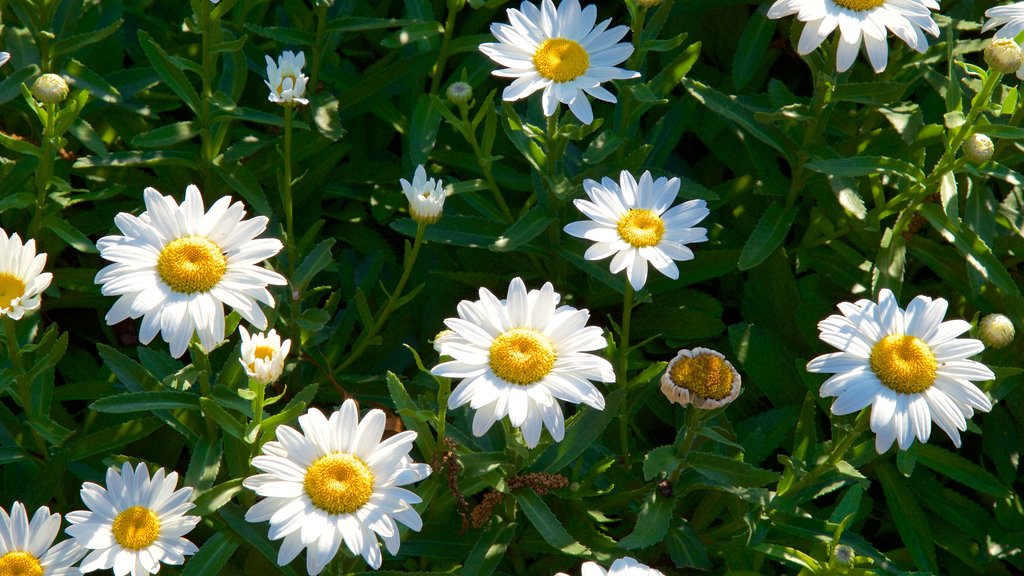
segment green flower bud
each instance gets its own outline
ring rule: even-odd
[[[986,135],[979,133],[975,133],[968,137],[963,146],[964,154],[968,161],[974,164],[980,164],[986,162],[991,159],[994,149],[994,145],[991,139]]]
[[[473,96],[473,91],[471,86],[467,83],[459,81],[454,83],[449,86],[446,92],[446,96],[449,102],[456,105],[461,105],[469,103]]]
[[[984,54],[984,58],[986,62],[992,70],[1005,74],[1009,74],[1016,73],[1024,62],[1024,53],[1021,48],[1013,39],[1007,38],[994,39],[985,50]]]
[[[31,91],[33,96],[42,103],[47,104],[54,104],[62,102],[67,96],[70,90],[66,81],[60,76],[56,74],[48,73],[38,77],[32,86]]]
[[[1015,336],[1015,329],[1013,323],[1007,316],[1000,314],[989,314],[982,318],[979,324],[979,336],[984,345],[991,348],[1002,348],[1008,346],[1013,340]]]

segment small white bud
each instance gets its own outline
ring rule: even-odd
[[[36,79],[31,89],[32,95],[39,101],[45,104],[54,104],[62,102],[69,93],[69,87],[66,81],[60,76],[56,74],[48,73],[42,75]]]
[[[986,347],[999,349],[1008,346],[1013,340],[1015,336],[1015,329],[1013,323],[1007,316],[1000,314],[989,314],[982,318],[979,324],[979,335],[981,340]]]
[[[975,133],[968,137],[963,146],[963,152],[968,161],[974,164],[981,164],[991,159],[994,151],[994,145],[991,139],[986,135],[979,133]]]
[[[992,41],[985,50],[984,54],[984,58],[986,62],[992,70],[1005,74],[1009,74],[1016,73],[1020,67],[1024,64],[1024,53],[1019,45],[1012,38],[999,38]]]
[[[415,171],[412,183],[405,179],[399,180],[409,203],[409,214],[418,223],[433,224],[441,218],[445,197],[445,193],[442,182],[433,178],[427,178],[425,169],[421,164]]]

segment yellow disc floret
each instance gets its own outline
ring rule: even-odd
[[[316,459],[307,469],[304,481],[304,488],[313,505],[331,514],[340,514],[353,513],[361,508],[369,500],[373,493],[374,476],[368,465],[355,455],[344,453],[331,453]]]
[[[265,345],[257,345],[254,351],[254,358],[261,359],[267,361],[271,361],[273,357],[275,352],[275,348],[271,346]]]
[[[864,11],[884,5],[886,0],[834,0],[835,4],[842,7],[857,11]]]
[[[870,366],[883,385],[897,392],[906,394],[919,393],[932,386],[935,380],[938,364],[931,348],[921,339],[910,335],[892,334],[882,339],[873,346],[870,357]]]
[[[0,576],[43,576],[43,569],[38,559],[32,555],[25,552],[15,551],[4,554],[0,559]]]
[[[734,377],[732,370],[725,360],[715,355],[709,354],[700,354],[693,357],[679,357],[668,373],[673,383],[679,387],[684,388],[701,397],[717,400],[721,400],[729,396],[731,391]]]
[[[494,339],[490,347],[489,364],[495,375],[508,382],[520,385],[529,385],[538,381],[551,372],[556,360],[556,355],[550,340],[541,332],[531,328],[516,328],[505,332]]]
[[[26,286],[20,278],[10,273],[0,273],[0,309],[10,308],[13,301],[17,298],[24,296]]]
[[[551,38],[544,41],[533,55],[533,62],[539,74],[543,77],[556,82],[567,82],[575,79],[584,74],[589,69],[589,56],[585,49],[577,42],[564,38]]]
[[[665,231],[665,225],[662,219],[649,209],[631,209],[620,218],[617,224],[617,230],[620,237],[634,247],[646,247],[659,245]]]
[[[202,236],[186,236],[171,241],[161,250],[157,262],[157,269],[163,281],[173,290],[180,293],[206,292],[216,285],[227,270],[227,258],[217,244]]]
[[[140,506],[134,506],[119,513],[113,523],[112,532],[117,542],[123,547],[130,550],[140,550],[148,547],[157,540],[160,530],[160,523],[156,514],[150,509]]]

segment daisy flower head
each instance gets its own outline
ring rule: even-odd
[[[82,573],[112,569],[115,576],[157,574],[161,564],[182,565],[186,555],[194,554],[198,547],[183,537],[201,521],[199,517],[185,514],[195,506],[190,500],[192,487],[177,488],[178,475],[175,471],[167,475],[162,467],[151,476],[145,464],[140,463],[134,468],[126,461],[119,472],[116,468],[108,468],[106,476],[106,488],[90,482],[83,483],[81,498],[89,510],[68,513],[67,520],[72,524],[65,531],[81,546],[89,551],[79,567]]]
[[[445,200],[445,192],[441,179],[427,178],[425,168],[419,164],[414,173],[414,177],[411,183],[405,179],[400,179],[400,184],[409,203],[409,215],[418,223],[432,224],[437,222],[441,217]]]
[[[42,271],[46,263],[47,253],[36,253],[35,241],[31,239],[23,243],[18,234],[14,233],[8,237],[5,231],[0,228],[0,314],[5,315],[15,320],[22,318],[24,314],[38,309],[41,304],[41,294],[51,283],[52,273]]]
[[[982,33],[998,28],[994,36],[994,40],[1007,39],[1013,41],[1024,29],[1024,1],[1011,4],[996,6],[986,10],[985,15],[988,19],[983,26]],[[1018,66],[1016,72],[1018,78],[1024,80],[1024,67]]]
[[[958,448],[961,444],[959,432],[966,430],[966,421],[977,410],[988,412],[992,406],[991,401],[972,381],[992,380],[995,375],[986,365],[967,359],[985,348],[980,340],[956,337],[970,329],[970,324],[962,320],[943,321],[948,305],[946,299],[917,296],[903,310],[890,290],[882,289],[877,303],[866,299],[838,304],[841,314],[830,316],[818,324],[821,340],[842,351],[816,357],[807,364],[808,372],[833,374],[820,388],[821,397],[837,397],[830,410],[837,415],[851,414],[871,405],[870,426],[876,437],[876,451],[884,454],[896,440],[900,449],[907,450],[916,438],[922,442],[928,442],[933,421],[946,433]]]
[[[691,350],[680,350],[670,362],[660,380],[660,389],[669,401],[684,406],[691,403],[701,409],[714,409],[732,402],[739,395],[741,388],[741,377],[730,362],[719,352],[705,348],[698,347]]]
[[[638,182],[628,171],[622,171],[618,183],[606,177],[599,183],[591,179],[584,180],[583,187],[590,200],[575,199],[573,204],[591,220],[569,223],[563,230],[570,235],[596,242],[584,254],[586,260],[599,260],[614,255],[610,265],[611,272],[617,273],[625,269],[629,282],[637,292],[646,284],[648,262],[664,275],[672,279],[680,277],[675,261],[693,260],[694,254],[685,244],[707,241],[706,228],[693,227],[709,214],[706,202],[702,200],[691,200],[670,208],[680,188],[679,178],[663,178],[653,179],[649,171],[645,171]]]
[[[285,361],[290,350],[291,343],[289,339],[282,340],[273,328],[267,333],[255,333],[250,336],[249,332],[242,326],[238,326],[241,338],[240,361],[248,377],[261,383],[266,384],[276,381],[282,374]]]
[[[49,508],[44,506],[37,509],[30,521],[23,503],[17,502],[12,505],[10,516],[5,509],[0,508],[0,576],[77,576],[82,573],[74,566],[87,552],[72,540],[65,540],[53,547],[53,542],[60,530],[61,520],[60,514],[50,514]]]
[[[836,57],[836,67],[839,73],[850,68],[858,53],[863,39],[869,61],[877,74],[886,68],[888,58],[887,29],[919,53],[924,53],[928,46],[924,32],[936,37],[940,34],[929,10],[940,10],[938,0],[776,0],[766,13],[769,18],[776,19],[792,15],[805,24],[797,48],[799,54],[806,55],[818,48],[825,39],[838,28],[840,35]]]
[[[565,431],[564,418],[558,400],[585,404],[599,410],[604,409],[605,399],[590,381],[613,382],[616,378],[611,364],[603,358],[586,352],[604,349],[607,345],[601,327],[587,326],[589,311],[558,304],[560,297],[548,282],[539,290],[527,291],[522,279],[516,278],[510,282],[507,299],[500,299],[483,287],[479,290],[480,301],[461,301],[457,308],[459,317],[446,319],[444,324],[455,333],[434,342],[441,355],[453,358],[434,367],[430,373],[440,376],[463,379],[449,397],[448,408],[454,409],[468,403],[476,410],[472,426],[475,436],[481,436],[498,420],[507,415],[512,426],[521,429],[526,445],[532,449],[538,444],[543,424],[556,441],[562,441]]]
[[[596,563],[591,561],[586,562],[581,565],[581,576],[665,576],[662,572],[641,563],[630,557],[624,557],[614,561],[611,566],[607,571],[602,567]],[[555,576],[570,576],[565,573],[559,573]]]
[[[617,101],[613,94],[600,85],[605,81],[638,78],[640,73],[615,67],[633,54],[631,43],[619,42],[628,30],[623,24],[609,29],[610,19],[597,23],[597,9],[593,4],[582,9],[578,0],[561,0],[557,10],[552,0],[541,0],[540,7],[525,0],[518,9],[507,9],[510,24],[493,23],[490,30],[499,42],[480,44],[480,51],[505,68],[492,72],[496,76],[514,78],[513,82],[503,90],[503,100],[516,101],[542,89],[542,107],[545,116],[553,116],[559,102],[566,104],[575,116],[586,125],[593,122],[593,112],[587,96],[613,103]]]
[[[288,426],[276,428],[277,439],[266,443],[261,454],[253,459],[252,466],[264,472],[244,479],[243,485],[263,498],[248,510],[245,517],[248,522],[270,521],[269,539],[283,539],[277,562],[283,566],[289,563],[305,548],[307,572],[312,576],[320,573],[337,553],[343,541],[353,555],[361,555],[374,570],[381,566],[382,557],[377,537],[382,538],[390,554],[397,554],[400,544],[398,522],[418,532],[423,521],[411,506],[422,501],[417,495],[401,486],[425,479],[431,472],[429,465],[413,462],[408,454],[417,435],[412,431],[404,431],[382,441],[386,417],[380,409],[370,410],[361,421],[354,401],[350,399],[328,418],[315,408],[297,419],[302,432]]]
[[[304,53],[300,51],[297,55],[290,51],[284,51],[278,58],[276,64],[269,54],[265,56],[267,64],[267,79],[265,83],[270,90],[268,101],[288,106],[299,104],[308,105],[308,100],[303,97],[308,79],[302,72],[305,61]]]
[[[241,202],[232,203],[230,197],[222,197],[206,211],[198,187],[189,185],[181,205],[151,187],[144,190],[146,210],[138,216],[120,212],[115,218],[115,224],[122,234],[103,237],[96,243],[102,257],[113,262],[98,272],[94,281],[102,285],[101,294],[120,296],[104,319],[111,325],[130,318],[142,317],[139,339],[147,345],[159,331],[175,359],[183,355],[194,332],[198,334],[203,350],[210,351],[225,338],[224,304],[228,304],[251,324],[261,329],[266,328],[267,320],[258,302],[274,307],[274,298],[266,288],[268,284],[283,285],[287,283],[283,276],[260,267],[258,263],[277,254],[283,247],[278,239],[255,238],[266,229],[268,219],[261,215],[244,221],[245,210]]]

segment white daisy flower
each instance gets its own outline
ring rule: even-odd
[[[670,402],[685,406],[691,403],[701,409],[714,409],[730,403],[738,397],[741,389],[741,377],[730,362],[720,353],[710,349],[698,347],[691,350],[680,350],[670,362],[660,380],[660,389]]]
[[[562,441],[565,431],[564,418],[558,400],[585,404],[599,410],[604,409],[604,398],[590,381],[615,382],[614,370],[608,361],[587,351],[602,350],[608,345],[601,328],[586,325],[589,319],[589,311],[566,306],[557,307],[560,297],[548,282],[539,290],[527,291],[522,279],[516,278],[509,284],[507,300],[500,300],[485,288],[480,288],[478,301],[461,301],[457,308],[459,318],[446,318],[445,323],[454,333],[434,342],[441,354],[454,359],[433,367],[431,374],[462,380],[449,397],[448,406],[452,410],[468,403],[474,410],[473,433],[480,437],[498,420],[507,415],[512,426],[521,429],[526,445],[531,448],[538,444],[543,423],[556,441]]]
[[[400,487],[426,478],[431,472],[429,465],[413,462],[408,455],[416,436],[414,431],[403,431],[381,442],[386,418],[381,409],[370,410],[360,422],[355,401],[348,399],[329,419],[315,408],[298,418],[302,433],[287,425],[276,428],[277,440],[265,443],[262,455],[253,458],[252,465],[265,473],[247,477],[242,484],[264,498],[249,509],[245,517],[248,522],[270,521],[269,539],[283,539],[278,558],[278,565],[287,565],[306,547],[306,568],[310,575],[319,574],[334,557],[343,541],[352,554],[359,555],[374,569],[380,568],[382,557],[377,537],[382,538],[389,552],[396,555],[400,545],[398,522],[416,531],[422,528],[422,519],[411,506],[422,501],[416,494]]]
[[[275,299],[266,288],[268,284],[283,285],[288,282],[280,274],[258,267],[258,263],[277,254],[283,247],[278,239],[256,237],[265,230],[269,219],[261,215],[244,221],[245,210],[241,202],[232,203],[230,197],[222,197],[206,212],[199,189],[191,184],[181,205],[151,187],[144,190],[146,210],[138,217],[122,212],[115,217],[115,224],[123,234],[103,237],[96,243],[102,257],[113,262],[96,275],[95,282],[102,285],[101,294],[121,296],[106,315],[106,322],[112,325],[129,318],[143,317],[139,337],[147,345],[159,331],[175,359],[184,353],[193,334],[197,331],[203,350],[210,351],[226,337],[223,304],[229,304],[248,322],[261,329],[266,328],[267,320],[257,301],[273,307]]]
[[[995,28],[999,28],[995,34],[993,39],[1006,39],[1015,40],[1016,36],[1024,30],[1024,1],[1011,4],[992,7],[985,11],[985,15],[988,19],[982,28],[982,32],[986,32]],[[1015,71],[1018,78],[1024,80],[1024,67],[1019,66]]]
[[[0,508],[0,576],[80,576],[79,569],[72,566],[84,556],[87,551],[72,540],[63,541],[55,546],[52,545],[60,529],[61,521],[61,514],[51,514],[47,506],[38,508],[30,521],[23,503],[15,502],[12,507],[10,517],[5,509]]]
[[[17,232],[8,237],[5,231],[0,228],[0,314],[6,315],[15,320],[22,318],[24,314],[38,309],[41,304],[41,294],[52,282],[52,273],[42,271],[46,263],[47,253],[37,253],[34,238],[23,243]]]
[[[589,561],[582,564],[581,569],[581,576],[665,576],[662,572],[641,563],[630,557],[626,557],[615,560],[607,571],[595,562]],[[559,573],[555,576],[570,576],[565,573]]]
[[[852,64],[860,48],[862,38],[871,64],[877,74],[886,68],[888,56],[887,29],[919,53],[924,53],[928,46],[924,32],[937,37],[940,30],[932,18],[930,10],[940,10],[938,0],[776,0],[766,14],[772,19],[793,15],[805,24],[797,48],[798,54],[805,55],[813,51],[838,27],[840,35],[836,57],[836,67],[839,72],[845,72]]]
[[[282,340],[273,328],[267,333],[255,333],[251,336],[244,327],[240,325],[239,330],[242,339],[239,360],[249,378],[265,384],[276,381],[281,375],[285,360],[290,350],[291,341],[287,339]]]
[[[0,51],[0,66],[3,66],[5,64],[9,61],[11,57],[10,53],[9,53],[5,51]]]
[[[576,199],[573,204],[590,219],[571,223],[563,228],[567,234],[596,242],[585,253],[586,260],[599,260],[615,255],[610,264],[611,272],[617,273],[625,269],[629,281],[637,292],[646,284],[648,262],[668,278],[678,279],[679,272],[674,260],[682,261],[694,259],[694,254],[685,244],[707,241],[706,229],[693,227],[709,214],[706,202],[702,200],[691,200],[669,209],[681,186],[678,178],[667,179],[663,177],[654,180],[649,172],[645,171],[638,182],[629,172],[622,170],[618,184],[606,177],[599,183],[590,179],[584,180],[583,187],[590,200]]]
[[[129,463],[125,461],[119,474],[116,468],[108,468],[106,476],[106,488],[90,482],[83,483],[81,498],[90,511],[77,511],[67,514],[67,520],[72,524],[65,530],[80,545],[90,551],[80,565],[81,573],[112,569],[115,576],[155,574],[160,570],[160,564],[182,565],[185,556],[194,554],[198,548],[183,536],[191,531],[201,519],[197,516],[185,515],[195,505],[189,501],[192,494],[191,486],[176,490],[178,476],[175,471],[165,475],[164,468],[158,469],[151,478],[146,465],[140,462],[134,470]]]
[[[415,221],[430,224],[437,222],[441,217],[445,200],[445,192],[441,179],[427,178],[425,168],[419,164],[414,173],[414,177],[411,183],[405,179],[399,179],[402,189],[409,202],[409,214]]]
[[[285,105],[308,104],[308,100],[304,98],[305,91],[308,78],[302,74],[302,69],[305,64],[304,52],[300,51],[297,55],[290,51],[284,51],[278,58],[276,64],[269,54],[265,56],[267,64],[267,79],[265,83],[270,90],[268,101]]]
[[[837,397],[831,408],[832,414],[843,415],[853,413],[872,405],[870,427],[876,434],[876,451],[884,454],[896,440],[901,450],[909,448],[915,437],[922,442],[928,442],[932,420],[960,447],[960,432],[966,430],[966,421],[977,410],[987,412],[993,407],[988,397],[970,381],[992,380],[995,376],[988,366],[966,358],[979,353],[985,348],[981,341],[956,337],[970,329],[970,324],[962,320],[942,321],[948,306],[947,300],[916,296],[903,311],[890,289],[882,289],[877,303],[866,299],[837,305],[842,315],[832,315],[818,324],[821,340],[843,351],[819,356],[808,363],[807,371],[834,374],[820,388],[821,397]]]
[[[632,55],[633,45],[619,41],[629,29],[623,25],[608,29],[610,18],[596,25],[597,9],[592,4],[582,9],[578,0],[562,0],[556,11],[553,0],[542,0],[540,8],[525,0],[518,9],[507,9],[510,24],[491,24],[491,32],[500,42],[480,44],[480,50],[498,64],[507,67],[492,73],[497,76],[516,79],[503,92],[504,101],[517,101],[543,88],[542,106],[545,116],[553,116],[559,102],[567,104],[574,115],[584,124],[593,122],[593,113],[587,95],[612,103],[617,101],[614,95],[600,85],[609,80],[638,78],[640,73],[615,67]]]

